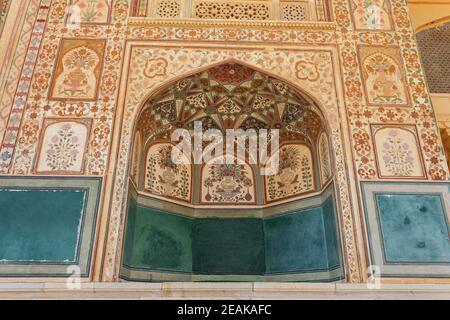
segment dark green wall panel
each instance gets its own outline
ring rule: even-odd
[[[327,251],[328,268],[333,268],[337,267],[341,265],[340,246],[339,239],[337,218],[334,205],[333,198],[329,197],[325,202],[322,208],[323,212],[324,231],[326,243]]]
[[[437,182],[391,181],[366,181],[361,183],[361,190],[371,259],[373,264],[379,266],[379,272],[382,277],[409,278],[450,278],[450,183],[442,181]]]
[[[322,206],[302,210],[284,215],[264,219],[258,218],[191,218],[162,211],[148,207],[136,205],[136,200],[131,199],[127,221],[127,231],[125,237],[123,265],[134,272],[184,272],[196,275],[219,276],[234,276],[234,281],[238,281],[240,275],[253,276],[312,273],[316,272],[321,279],[327,279],[329,271],[341,266],[341,260],[333,197],[329,197]],[[151,280],[150,275],[140,273],[140,277]],[[337,272],[333,277],[340,277],[341,273]]]
[[[143,268],[155,270],[162,270],[188,272],[192,272],[192,220],[178,215],[170,214],[149,208],[138,206],[133,202],[130,207],[128,220],[132,222],[128,224],[125,247],[129,251],[131,247],[132,253],[125,253],[124,264],[137,268]]]
[[[134,245],[134,238],[136,226],[135,224],[136,218],[137,205],[136,201],[132,198],[129,199],[126,225],[125,240],[122,261],[127,265],[133,265]]]
[[[446,263],[450,262],[450,244],[448,224],[440,195],[423,195],[417,194],[413,195],[403,194],[377,194],[376,199],[379,215],[379,223],[383,240],[384,254],[385,261],[393,263],[404,262],[420,263],[424,262],[441,263]]]
[[[260,275],[264,274],[265,269],[264,260],[264,243],[263,224],[261,219],[245,218],[224,219],[213,218],[209,219],[196,219],[194,223],[193,240],[193,272],[200,274],[237,274]]]
[[[264,221],[265,242],[266,250],[266,265],[268,273],[274,273],[300,271],[326,270],[328,265],[327,258],[327,252],[322,215],[321,207],[268,219]]]
[[[85,204],[87,190],[76,190],[64,189],[58,190],[26,189],[22,190],[18,189],[0,188],[0,260],[26,262],[24,261],[40,262],[76,262],[78,253],[79,236]]]

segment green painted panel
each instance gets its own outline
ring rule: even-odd
[[[378,209],[380,229],[382,236],[384,251],[384,258],[386,262],[396,263],[400,262],[417,263],[430,262],[435,263],[446,262],[450,262],[450,244],[448,224],[442,205],[441,195],[383,194],[376,194],[376,201]]]
[[[16,188],[0,188],[0,261],[5,262],[43,262],[48,263],[75,262],[78,258],[79,239],[87,195],[87,191],[82,189],[75,190],[71,189],[40,189],[28,188],[24,189]]]
[[[333,198],[329,197],[325,202],[322,207],[323,212],[324,230],[325,237],[326,241],[327,252],[328,266],[329,269],[337,267],[341,265],[340,250],[339,238],[338,233],[338,227],[334,210],[334,205]]]
[[[135,224],[136,218],[137,204],[134,198],[129,198],[128,209],[126,224],[125,240],[123,254],[123,263],[128,265],[132,265],[133,254],[134,250],[134,242],[135,230],[136,226]]]
[[[208,219],[196,219],[194,223],[193,238],[193,252],[194,256],[193,265],[193,272],[201,274],[245,274],[252,275],[263,274],[265,270],[264,255],[263,224],[261,219],[245,218],[222,219],[216,218],[210,218]]]
[[[342,266],[333,197],[329,197],[322,206],[306,209],[285,215],[265,219],[255,218],[191,218],[137,205],[135,200],[131,199],[127,221],[127,231],[125,237],[123,265],[128,278],[148,280],[157,272],[164,274],[180,271],[193,274],[191,279],[197,281],[248,281],[244,279],[263,279],[265,275],[308,274],[306,281],[325,280],[331,277],[336,278],[337,273],[329,274],[330,270]],[[297,281],[295,277],[285,281]]]
[[[267,273],[277,273],[301,271],[326,270],[328,266],[327,251],[324,233],[324,226],[322,218],[322,209],[320,207],[272,218],[265,219],[264,224],[266,255],[266,269]]]
[[[126,250],[131,250],[131,253],[126,253],[124,263],[129,266],[136,268],[142,268],[154,270],[162,270],[186,272],[192,272],[192,220],[186,217],[170,214],[149,208],[138,206],[133,202],[130,206],[129,214],[128,218],[130,222],[127,227],[126,241],[125,246]]]

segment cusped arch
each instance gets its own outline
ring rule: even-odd
[[[294,82],[287,78],[270,70],[249,63],[235,58],[229,58],[222,61],[197,68],[195,68],[189,71],[173,77],[164,81],[147,92],[143,97],[138,107],[134,113],[133,119],[133,132],[135,132],[139,118],[140,118],[142,113],[145,109],[147,103],[156,95],[179,81],[194,75],[225,64],[237,64],[249,68],[266,75],[286,84],[295,90],[300,94],[310,100],[314,106],[314,107],[324,120],[324,128],[327,133],[331,132],[330,124],[327,118],[327,114],[318,97],[303,87],[298,82]]]
[[[181,180],[167,173],[163,176],[161,170],[150,179],[146,177],[146,185],[130,192],[121,276],[125,279],[160,281],[195,281],[204,276],[217,281],[233,279],[236,274],[246,281],[271,281],[282,274],[282,281],[301,281],[312,279],[330,281],[344,277],[339,241],[335,191],[333,183],[320,184],[317,143],[320,134],[331,134],[324,114],[316,101],[288,81],[234,60],[228,60],[198,70],[173,80],[152,91],[139,110],[134,129],[142,134],[142,150],[146,150],[146,172],[153,172],[161,166],[157,162],[165,162],[164,167],[171,168],[169,152],[157,148],[169,148],[175,144],[170,139],[175,129],[183,129],[189,142],[193,140],[196,120],[201,120],[201,130],[216,129],[222,135],[229,129],[256,130],[269,129],[272,137],[278,132],[280,150],[295,151],[287,158],[282,154],[282,171],[273,182],[271,188],[279,191],[274,199],[265,198],[265,177],[261,172],[264,167],[261,163],[251,164],[234,152],[232,158],[245,161],[222,165],[211,163],[192,163],[192,200],[183,203],[163,194],[166,190],[173,191]],[[156,183],[167,184],[171,185],[162,192],[149,189]],[[277,153],[276,138],[269,146],[268,158]],[[309,263],[309,255],[320,246],[318,253],[319,260]],[[155,161],[149,163],[156,153]],[[295,261],[289,257],[298,257]]]
[[[155,89],[149,94],[137,113],[134,128],[135,132],[140,132],[141,138],[142,150],[147,150],[149,146],[156,142],[170,142],[172,133],[176,129],[186,130],[193,136],[196,121],[200,121],[201,130],[216,129],[224,134],[227,129],[241,129],[246,132],[253,129],[256,133],[263,129],[279,129],[280,145],[290,142],[303,143],[311,149],[308,167],[313,171],[305,189],[274,198],[269,201],[263,197],[261,205],[275,201],[293,197],[303,194],[320,190],[318,156],[316,145],[320,134],[329,131],[327,122],[319,104],[301,89],[278,76],[232,59],[190,72],[186,75],[177,77]],[[259,191],[251,191],[242,198],[241,204],[255,204],[255,194]],[[203,168],[192,167],[192,177],[198,177],[198,183],[202,183]],[[200,204],[208,202],[202,193],[185,201],[196,201]],[[131,156],[147,162],[136,167],[148,167],[147,154],[143,156]],[[264,188],[268,185],[264,183],[265,177],[252,180],[260,180],[260,188]],[[145,181],[138,189],[149,191]],[[267,194],[263,189],[260,194]],[[272,148],[269,142],[268,149]],[[162,192],[156,192],[159,196]]]

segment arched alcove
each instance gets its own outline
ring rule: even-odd
[[[130,190],[127,223],[121,273],[123,279],[150,281],[178,280],[289,281],[315,280],[330,281],[343,278],[343,272],[334,191],[332,158],[326,121],[320,109],[310,97],[287,83],[237,62],[226,62],[178,80],[151,96],[145,103],[137,119],[130,171]],[[195,129],[207,134],[211,128],[225,137],[228,129],[260,133],[267,129],[271,138],[275,129],[279,132],[278,151],[273,140],[269,139],[268,164],[277,159],[279,165],[276,174],[263,175],[263,163],[252,161],[250,141],[245,146],[244,159],[239,158],[237,149],[232,152],[230,163],[218,157],[207,163],[196,163],[191,155],[184,158],[185,164],[174,164],[170,155],[177,141],[171,141],[172,132],[181,128],[196,148]],[[208,141],[203,140],[199,144],[206,148]],[[258,143],[256,155],[262,147]],[[222,151],[226,152],[225,142]]]

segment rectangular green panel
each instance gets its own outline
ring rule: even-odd
[[[197,219],[194,221],[193,236],[193,272],[200,274],[241,274],[254,275],[263,274],[265,270],[264,255],[264,245],[263,224],[261,219],[245,218],[222,219],[218,218],[209,218],[207,219]]]
[[[188,272],[192,272],[192,220],[189,218],[173,214],[162,212],[158,210],[137,205],[133,200],[130,206],[128,217],[128,222],[125,247],[128,251],[131,247],[131,252],[126,252],[124,260],[124,264],[130,267],[154,270],[169,271]]]
[[[79,248],[83,219],[87,198],[88,189],[62,189],[54,188],[50,189],[40,188],[11,188],[1,187],[0,192],[0,259],[3,263],[8,262],[21,262],[70,263],[78,261]]]
[[[331,269],[337,267],[341,265],[340,250],[339,238],[338,233],[338,227],[334,210],[334,204],[333,197],[329,197],[324,203],[322,207],[323,213],[324,229],[324,233],[326,241],[328,264],[328,268]]]
[[[446,263],[450,262],[450,244],[448,223],[440,195],[412,194],[376,194],[376,203],[378,211],[380,233],[382,236],[382,243],[385,263],[397,263],[401,262],[414,263],[422,263],[426,262],[437,263]]]
[[[322,218],[322,207],[318,207],[298,212],[270,218],[264,220],[264,226],[266,254],[266,267],[267,273],[282,273],[287,272],[327,270],[328,264],[326,241],[324,234],[324,226]]]
[[[131,199],[128,211],[123,260],[121,274],[124,279],[150,281],[320,281],[333,281],[343,276],[334,200],[332,195],[315,199],[318,206],[310,206],[288,214],[264,219],[249,217],[235,218],[213,217],[188,217],[149,207],[145,204],[140,204],[142,200],[138,194],[137,200]]]
[[[137,204],[135,199],[130,198],[128,204],[128,209],[127,213],[126,226],[125,239],[123,253],[122,262],[130,266],[132,263],[134,248],[135,223],[136,218]]]

